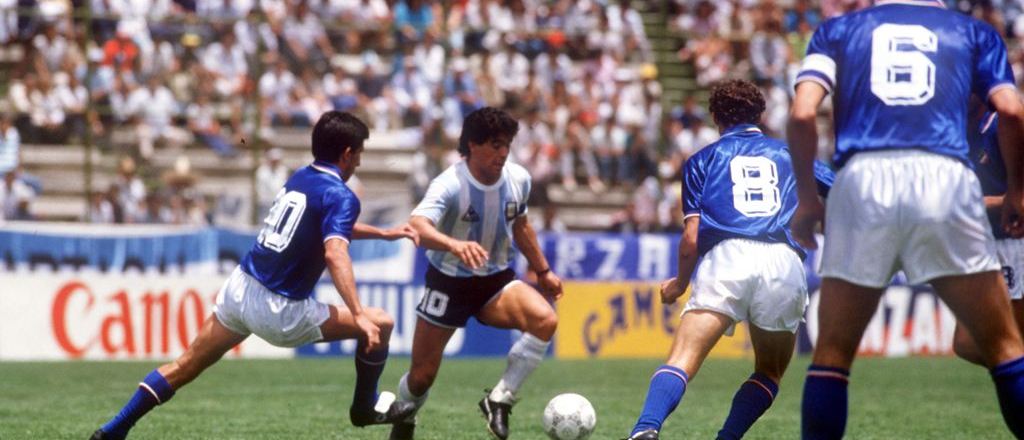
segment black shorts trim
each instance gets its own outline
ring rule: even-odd
[[[454,277],[445,274],[428,264],[425,280],[425,292],[415,311],[420,317],[434,325],[447,328],[460,328],[465,326],[470,318],[476,315],[484,307],[504,291],[507,286],[517,280],[515,272],[510,268],[491,275],[484,276]]]

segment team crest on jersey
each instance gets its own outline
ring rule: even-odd
[[[507,220],[510,220],[514,218],[518,212],[518,204],[514,201],[508,201],[505,205],[505,215]]]
[[[470,206],[468,211],[462,216],[461,220],[468,222],[475,222],[480,221],[480,217],[473,208],[474,207]]]

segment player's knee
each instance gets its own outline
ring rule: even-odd
[[[438,368],[414,368],[409,371],[407,378],[409,390],[418,395],[421,395],[427,391],[431,387],[435,380],[438,372]]]
[[[549,309],[547,311],[536,319],[532,321],[532,329],[531,333],[545,340],[549,340],[556,330],[558,325],[558,316],[553,310]]]
[[[374,324],[378,326],[382,332],[390,332],[395,326],[394,320],[385,310],[377,308],[371,308],[367,310],[370,317]]]

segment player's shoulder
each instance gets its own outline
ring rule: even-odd
[[[531,179],[531,175],[529,173],[524,167],[520,165],[515,163],[507,162],[505,165],[505,170],[507,178],[509,178],[512,183],[519,183],[524,181],[528,181]]]

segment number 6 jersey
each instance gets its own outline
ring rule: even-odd
[[[965,15],[945,9],[943,3],[936,1],[878,1],[877,6],[829,20],[815,31],[796,82],[815,81],[834,94],[836,147],[834,162],[839,168],[854,154],[861,151],[914,148],[954,157],[969,164],[965,129],[967,100],[972,92],[986,100],[995,90],[1015,86],[1004,43],[995,30],[988,25]]]
[[[299,300],[310,297],[316,284],[326,268],[324,243],[329,239],[338,238],[349,241],[360,210],[360,201],[342,180],[339,168],[319,160],[295,172],[288,180],[276,199],[253,248],[244,256],[240,264],[242,269],[272,291],[289,298]]]
[[[737,238],[773,243],[788,243],[803,259],[806,254],[793,240],[788,225],[798,203],[788,146],[784,142],[765,136],[755,125],[737,125],[722,133],[722,138],[690,157],[684,168],[683,189],[684,213],[686,217],[700,216],[698,236],[698,251],[701,256],[723,240]],[[826,197],[834,179],[834,173],[820,162],[815,160],[814,168],[819,194]]]

